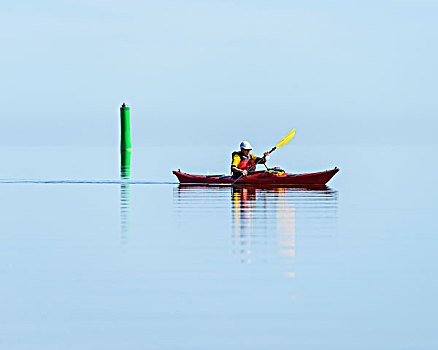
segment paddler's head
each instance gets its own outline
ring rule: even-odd
[[[251,144],[247,141],[243,141],[240,143],[240,147],[242,152],[245,156],[248,156],[250,153],[252,149],[252,148]]]

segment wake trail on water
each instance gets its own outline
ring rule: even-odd
[[[52,180],[30,179],[0,179],[0,184],[91,184],[98,185],[103,184],[101,185],[116,184],[129,184],[152,185],[157,185],[178,184],[178,182],[168,182],[152,181],[130,180],[68,180],[70,179],[62,180]]]

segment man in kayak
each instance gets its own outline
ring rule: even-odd
[[[231,171],[234,177],[244,176],[248,175],[248,172],[251,167],[258,162],[258,164],[265,164],[266,160],[269,156],[269,152],[264,153],[265,158],[261,158],[251,154],[252,147],[248,141],[242,141],[240,145],[240,152],[232,152],[232,158]],[[250,170],[255,170],[254,168]]]

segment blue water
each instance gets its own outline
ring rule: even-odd
[[[285,189],[234,189],[227,187],[195,187],[179,186],[170,171],[176,167],[186,171],[218,173],[227,171],[228,158],[219,163],[222,149],[210,149],[204,162],[198,160],[202,156],[192,149],[160,149],[160,157],[151,159],[158,149],[134,149],[130,179],[120,179],[117,149],[49,149],[13,148],[0,150],[5,165],[0,176],[1,212],[0,259],[0,343],[2,349],[325,349],[438,349],[436,326],[438,284],[436,197],[436,147],[302,146],[274,156],[271,161],[291,172],[325,170],[337,165],[341,169],[325,190]]]

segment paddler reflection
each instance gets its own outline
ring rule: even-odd
[[[232,187],[232,194],[233,230],[233,246],[237,247],[237,251],[242,255],[241,263],[251,263],[251,245],[254,220],[255,197],[256,193],[255,189],[251,188],[242,188]]]
[[[234,187],[232,191],[232,213],[233,235],[233,243],[234,251],[241,253],[241,262],[249,264],[256,258],[258,254],[254,254],[253,250],[263,248],[269,250],[276,249],[282,258],[282,264],[293,264],[295,257],[295,211],[294,204],[286,198],[286,188],[257,189],[249,187]],[[285,271],[285,275],[289,277],[294,277],[295,273],[290,265]],[[274,228],[277,235],[271,235]],[[262,251],[259,258],[263,258]]]

